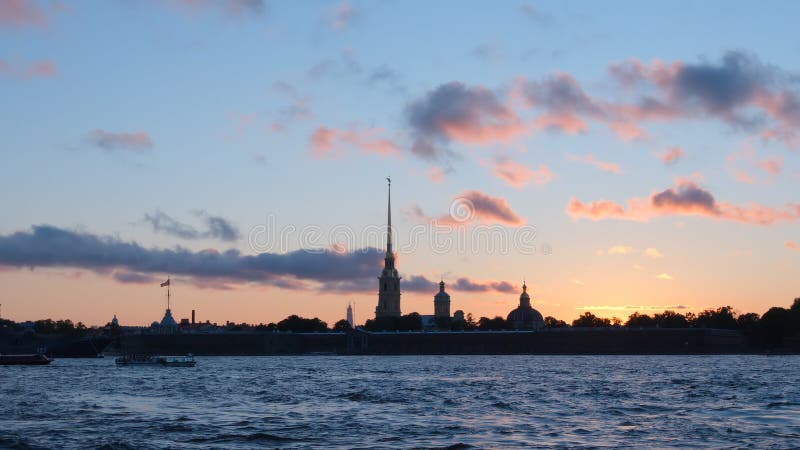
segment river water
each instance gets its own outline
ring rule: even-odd
[[[783,448],[800,446],[800,357],[788,356],[457,356],[359,357],[200,357],[196,368],[115,367],[113,359],[79,360],[62,359],[43,367],[0,367],[0,448],[428,448],[590,447],[734,447]]]

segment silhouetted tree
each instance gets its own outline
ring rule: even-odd
[[[466,318],[465,317],[466,324],[465,328],[469,330],[472,330],[477,329],[478,324],[474,317],[471,313],[467,313]]]
[[[436,324],[438,329],[443,330],[448,330],[451,328],[451,324],[452,320],[450,317],[440,317],[436,318]]]
[[[685,316],[676,312],[667,310],[661,313],[654,314],[653,319],[657,327],[664,328],[687,328],[689,324]]]
[[[340,332],[346,332],[352,330],[352,328],[350,324],[347,320],[343,319],[341,319],[335,323],[333,327],[333,331]]]
[[[637,312],[631,314],[625,324],[626,327],[635,328],[645,328],[654,327],[656,324],[655,320],[647,314],[641,314]]]
[[[757,313],[746,313],[738,316],[736,320],[739,331],[746,336],[750,336],[756,333],[760,317]]]
[[[737,328],[736,318],[732,306],[726,306],[724,307],[720,307],[715,310],[709,309],[705,310],[697,315],[695,322],[695,326],[701,328],[733,329]]]
[[[764,344],[771,346],[782,346],[784,337],[792,335],[792,325],[793,319],[791,310],[779,307],[772,307],[762,316],[759,322],[759,330],[760,336]]]
[[[573,321],[572,326],[575,327],[611,327],[611,321],[606,318],[600,318],[591,313],[587,311],[582,315],[578,318]]]
[[[300,317],[296,315],[292,315],[277,323],[277,328],[281,331],[304,332],[321,332],[328,331],[327,324],[323,321],[317,318],[309,319]]]
[[[568,325],[565,321],[557,319],[551,316],[548,316],[544,318],[544,324],[545,328],[564,328],[568,327]]]
[[[401,316],[398,325],[398,329],[402,331],[417,331],[422,329],[422,319],[420,314],[416,312],[411,313],[406,315]]]
[[[494,318],[490,319],[485,317],[481,317],[478,322],[478,329],[487,331],[490,330],[507,330],[513,328],[513,324],[509,324],[506,320],[499,316],[495,316]]]
[[[76,337],[85,336],[88,330],[85,325],[80,322],[76,325],[70,319],[53,321],[52,319],[36,320],[33,325],[34,331],[39,334],[55,334]]]
[[[418,313],[414,312],[400,317],[381,317],[367,320],[364,325],[364,329],[370,331],[417,331],[422,329],[422,321],[421,317]]]

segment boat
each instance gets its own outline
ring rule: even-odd
[[[132,355],[125,355],[115,359],[115,364],[119,366],[152,366],[175,367],[195,367],[196,362],[192,354],[180,356],[172,356],[150,355],[134,354]]]
[[[49,364],[53,361],[42,353],[35,353],[33,354],[13,354],[15,355],[0,354],[0,365],[45,365]]]

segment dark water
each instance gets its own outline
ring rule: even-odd
[[[0,367],[0,447],[93,448],[354,448],[438,448],[458,445],[499,448],[540,446],[655,447],[732,447],[783,448],[800,446],[800,356],[551,356],[315,357],[199,358],[197,368],[115,367],[112,359],[86,360],[59,360],[47,367]]]

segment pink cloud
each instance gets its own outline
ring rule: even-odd
[[[663,152],[658,155],[659,159],[666,165],[672,165],[685,156],[685,152],[682,148],[678,147],[674,147],[670,149]]]
[[[781,222],[792,222],[800,220],[800,204],[788,204],[781,208],[768,207],[754,203],[744,206],[717,201],[710,192],[698,186],[694,181],[679,179],[675,187],[651,194],[649,198],[634,198],[627,200],[625,205],[610,201],[603,200],[585,203],[573,198],[568,202],[566,213],[575,219],[584,218],[594,220],[616,219],[621,220],[647,221],[654,217],[676,215],[692,215],[756,225],[769,225]]]
[[[30,0],[4,0],[0,2],[0,26],[15,27],[39,27],[45,25],[47,21],[45,14],[38,6],[36,1]]]
[[[567,153],[564,156],[570,161],[578,162],[590,165],[602,171],[617,174],[621,174],[622,172],[620,166],[615,163],[601,161],[595,158],[594,154],[578,155]]]
[[[784,243],[784,247],[790,250],[800,252],[800,244],[794,241],[787,241]]]
[[[505,158],[498,158],[494,163],[492,171],[495,176],[503,180],[510,185],[516,188],[519,188],[527,184],[530,180],[532,176],[532,171],[526,166],[512,161]]]
[[[556,129],[568,134],[578,134],[586,132],[588,128],[587,124],[584,121],[569,113],[561,114],[550,113],[541,115],[535,119],[535,127],[542,129]]]
[[[152,148],[153,142],[148,134],[140,131],[136,132],[110,132],[98,129],[88,134],[87,139],[90,143],[108,151],[118,150],[141,151]]]
[[[524,220],[514,212],[508,203],[504,198],[494,197],[490,196],[479,191],[472,190],[463,192],[456,197],[451,205],[451,214],[440,219],[441,223],[459,223],[461,218],[472,218],[477,221],[483,223],[497,223],[514,226],[518,226],[523,224]],[[458,207],[465,209],[466,213],[459,214]]]
[[[168,5],[177,7],[192,14],[197,14],[205,10],[214,9],[218,10],[231,18],[247,16],[257,16],[262,14],[266,8],[264,0],[162,0],[161,3]]]
[[[335,129],[322,126],[316,129],[312,134],[309,141],[311,155],[317,158],[331,157],[336,158],[343,156],[346,149],[351,147],[358,149],[363,153],[371,153],[386,156],[400,156],[400,148],[390,140],[381,136],[382,130],[378,128],[373,128],[362,130],[356,128],[348,129]]]
[[[442,160],[452,156],[452,152],[437,145],[454,141],[471,145],[480,145],[499,142],[507,142],[527,132],[528,129],[514,110],[497,93],[482,86],[468,86],[458,82],[451,82],[439,86],[408,106],[406,113],[408,122],[416,139],[410,151],[417,156],[431,160]]]
[[[780,174],[783,169],[783,157],[776,157],[774,158],[769,158],[761,160],[757,163],[758,167],[765,171],[769,174],[774,176]]]
[[[325,11],[323,15],[323,23],[331,29],[337,31],[343,31],[349,28],[352,23],[359,15],[358,11],[352,7],[348,1],[344,0],[331,8]]]
[[[30,63],[12,64],[4,60],[0,60],[0,75],[4,75],[15,78],[24,80],[36,78],[52,77],[57,75],[58,70],[56,64],[49,60],[43,60]]]
[[[495,176],[504,181],[511,186],[518,189],[526,185],[531,182],[538,185],[546,184],[553,180],[555,175],[547,166],[540,164],[534,171],[525,165],[517,163],[505,157],[498,157],[492,163],[492,172]],[[484,161],[483,165],[490,164]]]
[[[511,226],[519,226],[524,224],[525,220],[513,211],[505,198],[493,197],[476,190],[462,192],[455,197],[450,206],[448,214],[438,217],[427,216],[418,205],[404,210],[404,214],[411,219],[416,221],[431,222],[440,225],[466,225],[474,222],[488,224],[501,224]]]
[[[612,122],[607,125],[623,142],[628,142],[643,138],[648,134],[642,129],[633,123],[623,122]]]
[[[444,171],[437,167],[432,167],[425,173],[431,182],[439,184],[443,182],[444,176]]]
[[[767,181],[779,175],[783,171],[784,161],[782,156],[775,156],[758,159],[756,148],[752,143],[752,139],[747,139],[740,149],[730,152],[725,159],[725,168],[733,178],[737,181],[748,184],[754,184],[759,182],[759,177],[752,174],[752,171],[759,170],[766,173]]]

